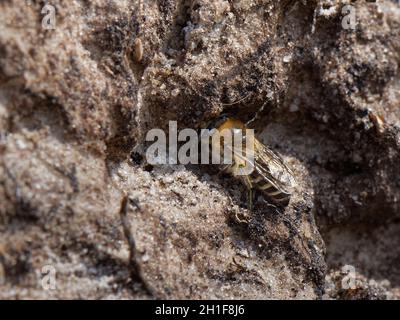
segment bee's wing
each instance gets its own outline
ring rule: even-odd
[[[271,150],[256,139],[254,139],[255,156],[254,163],[254,169],[273,185],[278,189],[288,194],[292,193],[292,189],[295,184],[295,182],[292,171],[289,169],[280,156]]]
[[[267,181],[273,185],[277,189],[287,194],[291,194],[295,183],[292,172],[286,165],[280,156],[268,148],[263,144],[254,138],[254,163],[248,159],[245,155],[248,154],[248,145],[242,145],[244,150],[238,150],[234,147],[227,146],[233,153],[234,157],[234,161],[254,167],[253,169]]]

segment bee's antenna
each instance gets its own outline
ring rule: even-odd
[[[237,104],[243,101],[249,97],[251,93],[247,94],[247,95],[232,103],[220,103],[225,106],[229,106]]]
[[[268,102],[267,100],[256,113],[255,116],[245,123],[245,126],[248,127],[250,123],[254,122],[259,116],[263,111],[265,107]]]
[[[273,93],[276,93],[270,98],[269,99],[267,95],[267,99],[263,104],[258,110],[255,114],[253,118],[252,118],[244,124],[247,126],[252,123],[259,118],[260,114],[262,113],[265,108],[265,107],[269,101],[270,101],[274,98],[275,103],[278,107],[279,103],[279,95],[277,98],[276,91],[276,87],[275,85],[275,89]]]

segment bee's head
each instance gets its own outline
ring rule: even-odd
[[[210,122],[208,125],[207,129],[211,130],[215,128],[219,131],[221,131],[225,129],[245,129],[245,126],[241,121],[234,118],[227,114],[223,114],[218,117]]]

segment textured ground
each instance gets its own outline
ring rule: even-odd
[[[55,30],[43,30],[41,25],[43,1],[6,0],[0,4],[0,298],[242,298],[373,299],[400,298],[399,250],[400,206],[400,8],[394,1],[382,0],[376,4],[356,1],[357,25],[356,30],[343,30],[341,8],[352,1],[183,0],[130,1],[126,0],[50,1],[57,9]],[[169,120],[177,120],[180,127],[199,127],[222,112],[230,112],[247,121],[262,108],[254,125],[260,139],[283,156],[293,169],[298,185],[286,212],[278,212],[260,198],[251,211],[247,209],[245,188],[228,177],[216,175],[213,166],[149,166],[142,157],[144,134],[153,127],[166,128]],[[54,266],[56,273],[56,290],[43,290],[41,270],[44,265]],[[344,286],[346,265],[354,267],[356,281],[352,290]],[[138,38],[143,43],[143,58],[138,62],[134,48]],[[131,199],[124,207],[125,194]]]

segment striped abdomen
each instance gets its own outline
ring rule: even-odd
[[[265,178],[255,170],[254,170],[249,177],[252,183],[253,188],[258,190],[276,203],[282,205],[288,205],[291,195],[291,194],[283,190],[278,188],[272,184]]]

